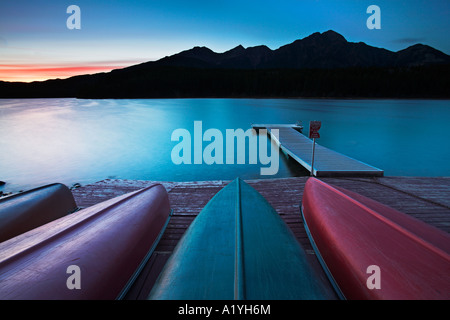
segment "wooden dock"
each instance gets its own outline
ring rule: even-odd
[[[450,233],[450,177],[446,178],[381,177],[383,178],[323,178],[322,180],[340,187],[356,192],[385,204]],[[163,267],[179,240],[196,216],[211,198],[230,181],[218,181],[190,182],[161,182],[167,190],[174,213],[155,251],[125,299],[142,299],[146,298]],[[300,205],[304,187],[308,177],[295,177],[289,178],[250,180],[246,181],[264,196],[290,228],[317,270],[321,271],[321,267],[316,259],[303,225],[300,213]],[[87,207],[108,199],[139,189],[154,183],[154,181],[116,180],[107,179],[90,185],[83,186],[72,191],[79,207]]]
[[[251,127],[256,130],[263,129],[267,129],[268,127],[281,128],[292,128],[301,133],[304,128],[302,125],[298,124],[252,124]]]
[[[384,175],[384,171],[375,167],[352,158],[322,146],[316,143],[315,148],[315,156],[313,168],[313,174],[317,177],[379,177]],[[267,132],[283,151],[309,171],[311,172],[312,164],[312,153],[313,141],[305,136],[296,128],[284,125],[251,125],[256,129],[267,129]],[[278,136],[274,134],[273,129],[278,130]]]

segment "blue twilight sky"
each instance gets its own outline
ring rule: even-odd
[[[416,43],[425,43],[450,55],[450,0],[389,0],[349,0],[345,1],[331,0],[276,0],[272,1],[236,0],[191,0],[187,1],[175,0],[134,1],[116,0],[72,0],[68,1],[54,0],[0,0],[0,80],[14,81],[18,79],[24,81],[68,76],[74,74],[96,72],[161,58],[197,46],[206,46],[217,52],[223,52],[241,44],[246,47],[264,44],[274,49],[317,32],[323,32],[331,29],[342,34],[348,41],[357,42],[361,41],[370,45],[398,51]],[[366,13],[367,7],[374,4],[381,8],[381,30],[369,30],[366,26],[366,21],[370,15]],[[81,10],[81,30],[68,30],[66,20],[71,15],[66,13],[67,6],[77,4]]]

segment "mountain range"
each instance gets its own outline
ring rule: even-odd
[[[206,47],[196,47],[162,59],[149,64],[191,67],[212,68],[264,69],[290,68],[294,69],[315,68],[329,69],[334,68],[363,67],[382,67],[415,66],[435,64],[450,64],[450,56],[427,45],[417,44],[400,51],[394,52],[384,49],[370,46],[362,42],[356,43],[348,41],[341,35],[331,30],[323,33],[315,33],[305,38],[283,46],[273,51],[265,45],[245,48],[241,45],[223,53],[217,53]]]
[[[341,35],[331,30],[323,33],[314,33],[307,37],[273,50],[264,45],[245,48],[241,45],[222,53],[217,53],[206,47],[196,47],[161,59],[103,73],[29,83],[0,82],[0,97],[9,98],[34,97],[123,98],[223,97],[420,97],[435,98],[450,97],[450,56],[427,45],[417,44],[397,52],[371,46],[361,42],[349,42]]]

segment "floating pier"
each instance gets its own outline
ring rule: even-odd
[[[312,167],[312,157],[313,141],[302,134],[299,125],[280,125],[276,124],[272,125],[268,124],[264,125],[258,124],[252,124],[252,128],[256,130],[263,129],[267,129],[267,132],[283,151],[309,171],[313,168],[313,175],[317,177],[353,177],[357,176],[376,177],[380,177],[384,175],[384,171],[365,163],[347,156],[335,151],[322,146],[316,143],[315,148],[315,155],[314,164]],[[278,130],[278,136],[275,135],[273,131],[274,129]]]
[[[445,178],[399,177],[382,177],[380,178],[321,178],[326,182],[360,194],[375,200],[441,229],[446,232],[450,232],[450,177]],[[177,182],[161,182],[168,192],[173,214],[165,231],[154,252],[124,299],[146,299],[163,267],[183,234],[197,215],[214,195],[231,181],[215,181]],[[306,252],[312,264],[319,272],[323,272],[309,241],[301,218],[300,207],[304,187],[308,177],[294,177],[289,178],[245,180],[266,198],[292,231],[299,242]],[[112,180],[108,179],[77,188],[72,191],[78,207],[88,207],[100,202],[143,188],[152,184],[157,181],[125,180]]]
[[[257,130],[262,129],[267,129],[268,127],[279,128],[291,128],[301,133],[304,127],[300,124],[296,123],[298,124],[253,124],[251,125],[253,129]]]

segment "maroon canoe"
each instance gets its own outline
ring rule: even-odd
[[[55,183],[5,197],[0,199],[0,243],[27,231],[64,216],[76,210],[77,207],[71,191],[64,184]]]
[[[414,218],[375,201],[350,191],[332,186],[314,178],[309,178],[305,186],[302,202],[302,214],[308,234],[326,272],[346,299],[405,299],[417,300],[450,299],[450,238],[449,234]]]
[[[114,299],[122,297],[155,247],[167,224],[171,212],[167,192],[161,184],[155,184],[146,188],[109,200],[56,220],[17,236],[0,244],[0,299]],[[75,285],[80,284],[79,289]]]

